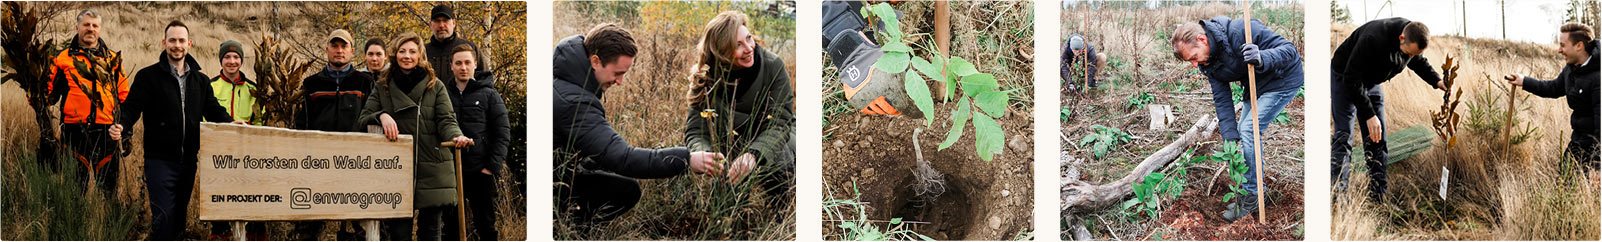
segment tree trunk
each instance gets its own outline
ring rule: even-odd
[[[1187,147],[1206,136],[1212,133],[1217,124],[1215,119],[1210,115],[1205,115],[1198,119],[1194,125],[1175,141],[1165,146],[1138,164],[1129,174],[1118,180],[1108,184],[1095,185],[1071,179],[1061,186],[1062,205],[1061,209],[1064,214],[1075,214],[1089,211],[1115,204],[1132,192],[1133,184],[1149,173],[1160,170],[1184,152]]]

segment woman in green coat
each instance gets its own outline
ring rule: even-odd
[[[437,147],[443,141],[454,141],[458,149],[471,145],[473,141],[463,135],[458,127],[452,105],[443,83],[436,78],[426,57],[420,37],[414,34],[407,34],[400,37],[391,50],[394,55],[391,62],[396,64],[381,73],[374,90],[367,98],[364,109],[358,120],[359,124],[379,124],[387,138],[395,141],[400,134],[414,135],[415,161],[414,207],[418,208],[418,240],[441,240],[445,214],[455,212],[456,200],[455,166],[453,154],[446,148]],[[411,235],[411,219],[386,222],[388,240],[409,240]]]
[[[700,57],[690,79],[694,83],[689,97],[691,106],[687,120],[686,141],[691,150],[721,153],[735,158],[727,166],[728,181],[736,183],[752,180],[747,175],[756,174],[759,183],[770,198],[770,204],[779,208],[786,208],[793,199],[795,147],[794,138],[793,92],[785,65],[778,55],[761,48],[747,25],[748,19],[745,14],[735,11],[726,11],[718,15],[707,24],[706,31],[697,47]]]

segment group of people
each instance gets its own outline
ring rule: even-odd
[[[684,79],[692,85],[685,104],[684,147],[652,149],[634,147],[612,128],[601,100],[606,89],[625,84],[638,51],[634,38],[628,30],[616,24],[598,24],[583,34],[567,37],[558,42],[554,49],[553,142],[557,153],[554,189],[558,214],[582,231],[625,214],[638,203],[642,191],[637,179],[662,179],[686,174],[691,171],[709,176],[728,184],[752,184],[766,194],[767,205],[779,209],[787,209],[794,199],[795,137],[794,99],[788,72],[779,56],[763,48],[750,28],[750,19],[743,13],[727,10],[708,22],[695,51],[695,59],[686,61],[695,69]]]
[[[1441,77],[1422,54],[1429,46],[1429,30],[1423,23],[1398,17],[1373,20],[1358,27],[1335,49],[1331,64],[1332,116],[1335,122],[1335,131],[1331,145],[1331,175],[1333,186],[1337,191],[1345,191],[1352,167],[1348,162],[1352,156],[1351,127],[1356,120],[1369,177],[1368,196],[1371,201],[1384,202],[1387,186],[1387,145],[1383,90],[1379,85],[1387,82],[1405,69],[1410,69],[1434,89],[1442,89],[1439,84]],[[1542,80],[1519,73],[1508,73],[1502,78],[1509,83],[1542,98],[1565,98],[1571,112],[1569,141],[1559,158],[1575,167],[1592,180],[1597,180],[1600,161],[1598,141],[1601,132],[1598,86],[1598,42],[1591,26],[1579,23],[1566,23],[1560,27],[1553,41],[1564,63],[1561,73],[1552,80]]]
[[[319,72],[302,80],[299,103],[289,128],[333,132],[380,132],[392,142],[400,135],[413,135],[415,151],[414,207],[418,208],[416,238],[424,240],[457,239],[458,223],[444,221],[448,217],[456,217],[457,186],[462,186],[473,217],[471,239],[498,239],[495,223],[496,176],[503,168],[511,138],[507,109],[475,45],[457,34],[456,16],[448,5],[436,5],[431,12],[432,39],[405,33],[386,45],[381,36],[367,36],[364,65],[358,68],[353,57],[356,43],[348,30],[335,29],[322,41],[326,64]],[[101,16],[87,9],[76,16],[76,36],[51,62],[49,92],[61,102],[61,135],[74,159],[85,166],[80,171],[88,187],[97,187],[102,194],[114,194],[119,159],[130,147],[121,147],[134,135],[132,127],[143,117],[144,178],[152,216],[150,240],[181,240],[185,229],[198,160],[201,121],[263,125],[263,106],[253,93],[259,86],[241,73],[247,53],[239,41],[226,40],[217,48],[222,70],[216,77],[205,74],[190,51],[193,45],[188,25],[175,19],[165,26],[160,45],[164,50],[155,64],[140,69],[128,80],[116,52],[111,50],[101,37]],[[387,240],[413,240],[412,218],[385,220],[383,238]],[[323,232],[322,221],[301,221],[296,223],[297,240],[317,240]],[[452,140],[462,152],[462,184],[457,184],[453,153],[434,144]],[[229,238],[234,231],[222,223],[212,223],[212,239]],[[266,239],[265,227],[253,222],[247,229],[250,239]],[[356,239],[355,233],[341,233],[340,239]]]
[[[1369,22],[1356,29],[1334,50],[1331,73],[1332,116],[1335,124],[1331,156],[1332,184],[1337,191],[1344,191],[1349,177],[1352,121],[1357,120],[1370,177],[1369,198],[1380,202],[1386,189],[1386,151],[1382,84],[1406,69],[1410,69],[1436,90],[1441,77],[1422,54],[1429,44],[1429,29],[1422,23],[1402,18],[1386,18]],[[1278,35],[1256,20],[1250,21],[1252,40],[1248,44],[1244,30],[1247,20],[1216,17],[1211,19],[1177,24],[1169,41],[1173,48],[1175,58],[1191,63],[1208,79],[1221,134],[1225,140],[1238,142],[1248,167],[1247,180],[1242,187],[1253,195],[1257,194],[1255,152],[1251,121],[1237,121],[1236,101],[1249,98],[1231,96],[1230,82],[1245,86],[1247,65],[1256,66],[1257,122],[1264,131],[1303,87],[1302,59],[1294,44]],[[1598,150],[1599,122],[1597,66],[1597,41],[1591,27],[1577,22],[1562,25],[1555,41],[1565,64],[1561,73],[1554,80],[1541,80],[1515,73],[1503,77],[1509,83],[1543,98],[1566,98],[1572,111],[1570,140],[1561,158],[1574,164],[1595,181],[1598,174]],[[1062,77],[1072,85],[1079,85],[1078,78],[1084,78],[1088,89],[1095,86],[1095,73],[1104,67],[1104,54],[1100,54],[1081,36],[1075,33],[1063,47]],[[1238,199],[1226,208],[1222,217],[1232,221],[1257,212],[1256,199]]]

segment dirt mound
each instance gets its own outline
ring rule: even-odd
[[[946,190],[941,196],[924,201],[917,200],[911,185],[915,182],[913,171],[916,165],[911,128],[922,126],[921,122],[915,119],[859,116],[844,116],[833,119],[829,128],[834,138],[824,143],[824,181],[834,192],[831,197],[849,197],[853,183],[861,194],[861,201],[870,204],[869,217],[875,219],[901,218],[914,223],[913,230],[938,240],[975,239],[1000,240],[1031,230],[1032,218],[1032,158],[1031,123],[1024,112],[1015,112],[999,120],[1009,136],[1007,148],[992,161],[986,163],[977,157],[972,139],[965,139],[942,151],[934,149],[944,138],[944,132],[924,131],[919,139],[924,147],[924,157],[934,169],[945,175]],[[935,121],[934,130],[945,130],[950,120],[940,119]],[[937,106],[942,110],[953,109],[955,102]]]

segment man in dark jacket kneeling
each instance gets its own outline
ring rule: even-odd
[[[1599,107],[1599,102],[1598,43],[1590,26],[1578,23],[1569,23],[1562,26],[1556,42],[1558,52],[1563,56],[1565,63],[1560,74],[1553,80],[1541,80],[1519,74],[1509,74],[1504,77],[1510,84],[1523,87],[1527,92],[1545,98],[1557,98],[1564,97],[1572,111],[1570,122],[1572,130],[1570,140],[1563,155],[1565,160],[1574,164],[1571,169],[1580,169],[1589,174],[1590,179],[1597,180],[1599,165],[1598,144],[1599,132],[1599,115],[1602,111]]]
[[[557,153],[554,178],[558,215],[567,217],[584,231],[590,224],[612,220],[630,210],[640,198],[641,192],[637,179],[662,179],[680,175],[689,170],[715,176],[722,174],[720,162],[724,158],[723,154],[707,152],[692,152],[683,147],[648,149],[634,147],[613,130],[606,119],[606,111],[601,102],[602,93],[609,87],[622,83],[637,51],[630,33],[615,24],[601,24],[584,34],[567,37],[559,42],[554,51],[553,144]]]

